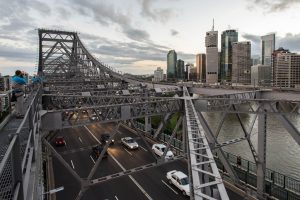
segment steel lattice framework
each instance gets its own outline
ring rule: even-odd
[[[300,101],[296,100],[266,99],[259,99],[261,91],[253,91],[237,94],[200,98],[191,98],[186,87],[182,97],[170,98],[153,97],[148,87],[153,85],[138,79],[134,76],[121,74],[99,61],[87,51],[76,32],[71,32],[39,29],[39,74],[45,78],[46,84],[44,88],[46,94],[42,95],[40,89],[30,105],[25,117],[10,143],[0,164],[0,179],[2,184],[3,175],[8,171],[10,180],[6,180],[8,188],[0,188],[0,194],[5,190],[10,190],[11,199],[25,199],[30,194],[34,200],[41,197],[41,161],[41,140],[45,146],[71,173],[80,183],[81,189],[78,194],[77,199],[82,197],[87,188],[105,181],[113,177],[120,177],[163,164],[164,160],[118,173],[114,175],[92,179],[94,173],[101,161],[105,151],[121,125],[120,121],[129,120],[134,124],[132,119],[164,114],[164,118],[152,138],[157,138],[173,112],[181,112],[181,115],[171,135],[164,153],[165,155],[180,125],[183,127],[183,152],[188,156],[189,170],[191,182],[191,199],[228,199],[227,193],[213,157],[212,151],[216,152],[222,164],[235,184],[243,189],[243,185],[223,152],[222,147],[242,141],[247,141],[256,164],[257,170],[257,192],[259,198],[264,198],[265,190],[267,114],[274,114],[298,144],[300,144],[300,132],[290,121],[287,115],[299,115]],[[87,180],[80,178],[70,166],[52,146],[47,139],[47,134],[42,135],[41,130],[46,132],[50,130],[109,121],[115,121],[119,122],[112,135],[90,173]],[[244,136],[220,143],[217,140],[223,123],[228,114],[235,114],[242,128]],[[201,112],[223,112],[222,117],[215,132],[211,129]],[[28,123],[28,137],[24,153],[20,151],[20,132],[24,125]],[[250,139],[252,130],[257,117],[258,119],[258,147],[256,151]],[[252,114],[256,115],[248,131],[241,119],[240,113]],[[32,182],[37,185],[35,189],[27,186]],[[140,137],[145,140],[143,133],[137,131]],[[29,179],[30,173],[35,175],[35,179]],[[131,88],[130,84],[138,85]],[[179,156],[174,159],[179,159],[184,156]],[[42,111],[40,104],[44,106]]]

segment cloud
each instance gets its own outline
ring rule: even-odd
[[[171,31],[171,35],[174,36],[178,35],[180,33],[176,30],[172,29],[169,31]]]
[[[299,47],[300,41],[300,33],[296,34],[287,33],[284,37],[279,37],[278,40],[278,45],[275,46],[286,48],[284,49],[288,49],[292,52],[300,52],[300,45]]]
[[[72,1],[69,2],[72,2],[71,6],[76,9],[78,13],[85,16],[89,16],[94,18],[94,20],[102,25],[106,26],[110,26],[114,24],[116,24],[120,26],[123,33],[129,38],[133,40],[140,41],[145,41],[149,40],[149,34],[144,30],[132,27],[132,24],[131,19],[128,14],[123,13],[114,6],[115,5],[110,4],[106,4],[100,1],[80,0],[76,0]]]
[[[155,0],[138,0],[138,1],[141,5],[142,9],[141,14],[143,17],[151,19],[154,21],[158,21],[164,23],[165,23],[170,19],[173,14],[173,11],[170,9],[157,9],[153,8],[153,4]]]
[[[250,34],[249,34],[246,33],[242,34],[242,36],[244,39],[249,40],[254,43],[260,43],[261,39],[261,36]]]
[[[248,41],[251,41],[251,52],[252,56],[256,55],[260,55],[261,53],[261,36],[252,34],[244,33],[242,33],[241,37]]]
[[[278,37],[277,35],[275,42],[276,48],[281,47],[288,49],[292,52],[300,52],[300,45],[299,47],[300,41],[300,33],[296,34],[287,33],[285,36],[281,37]],[[261,36],[244,33],[242,36],[244,39],[249,40],[251,41],[252,49],[252,55],[257,54],[261,55]]]
[[[23,48],[6,45],[2,43],[0,43],[0,57],[3,58],[10,60],[23,61],[21,60],[31,61],[35,61],[36,56],[36,52],[32,49],[28,48]]]
[[[261,7],[268,12],[279,12],[287,9],[291,7],[292,5],[300,3],[300,0],[250,0],[250,7],[248,8],[253,9],[251,8],[258,6],[256,7]]]

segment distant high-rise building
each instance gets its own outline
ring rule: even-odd
[[[185,66],[185,79],[189,81],[191,78],[190,77],[191,69],[195,68],[194,67],[194,64],[190,63],[187,63]]]
[[[0,76],[0,91],[6,91],[11,90],[11,78],[13,77],[7,76]]]
[[[272,77],[271,73],[272,71],[271,66],[265,65],[258,64],[260,65],[255,65],[251,67],[251,85],[258,86],[271,86],[271,81]]]
[[[176,79],[176,67],[177,59],[177,55],[175,51],[176,50],[170,50],[167,55],[167,79]]]
[[[295,53],[291,53],[287,50],[281,48],[273,52],[273,65],[272,63],[273,71],[273,85],[276,87],[286,87],[291,88],[300,87],[300,55]]]
[[[176,65],[177,77],[175,78],[182,80],[185,78],[184,65],[185,67],[184,62],[184,61],[180,59],[178,59]]]
[[[206,32],[205,42],[206,50],[206,83],[217,83],[218,81],[218,31],[214,31],[214,24],[212,30],[213,31]]]
[[[232,43],[238,41],[238,32],[235,30],[225,30],[227,31],[223,31],[221,37],[221,63],[220,70],[221,76],[221,81],[226,81],[230,82],[232,77]]]
[[[157,67],[157,68],[154,72],[154,76],[153,80],[154,82],[158,82],[164,80],[164,78],[163,69],[159,67]]]
[[[260,64],[261,62],[261,58],[259,57],[253,57],[251,58],[252,62],[252,65],[251,66]]]
[[[206,54],[197,54],[196,57],[196,81],[205,82],[206,76]]]
[[[249,42],[236,42],[232,43],[232,82],[235,83],[250,84],[251,82],[251,43]]]
[[[261,37],[262,43],[262,53],[261,57],[262,65],[270,65],[271,67],[272,61],[272,54],[275,49],[275,34],[270,34]]]

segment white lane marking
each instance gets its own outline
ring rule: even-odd
[[[126,152],[132,156],[132,152],[131,154],[126,148],[123,148]]]
[[[93,163],[95,164],[95,161],[91,155],[90,156],[90,157]]]
[[[128,177],[132,180],[141,191],[147,198],[147,199],[152,200],[153,200],[149,195],[136,180],[130,175]],[[117,160],[111,153],[109,153],[110,157],[116,162],[123,171],[127,171],[126,170]]]
[[[101,144],[101,143],[97,138],[87,127],[88,126],[84,126],[87,130],[98,143]]]
[[[147,152],[148,150],[143,147],[140,145],[138,146],[143,149],[143,150]]]
[[[119,200],[117,196],[115,194],[115,199],[118,200]]]
[[[170,189],[177,195],[178,195],[178,191],[177,193],[170,185],[165,182],[166,181],[161,180],[163,183],[164,184]]]
[[[71,164],[73,169],[75,169],[74,165],[72,160],[71,159]]]
[[[83,143],[81,138],[79,136],[78,138],[81,143]]]

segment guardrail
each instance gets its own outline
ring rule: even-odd
[[[37,192],[37,181],[42,177],[36,176],[31,176],[33,172],[39,173],[41,158],[41,151],[39,145],[39,123],[40,119],[38,111],[39,111],[39,105],[41,101],[41,87],[39,87],[33,97],[29,105],[25,115],[16,132],[11,134],[11,140],[9,145],[2,147],[2,151],[6,151],[2,159],[0,159],[0,199],[12,199],[23,200],[30,196],[33,197]],[[35,170],[31,170],[33,165],[35,165]]]
[[[275,171],[267,168],[265,178],[265,189],[266,193],[281,200],[300,200],[300,181]],[[255,163],[242,158],[239,156],[226,152],[224,152],[227,158],[236,171],[241,181],[255,188],[256,188],[256,165]],[[181,140],[174,138],[171,144],[176,154],[181,153],[183,145]],[[155,133],[156,129],[152,128],[150,132],[145,132],[145,128],[144,124],[135,121],[137,129],[144,131],[145,135],[151,138],[153,137],[152,133]],[[214,155],[218,168],[222,171],[225,176],[226,172],[223,166],[216,153]],[[170,135],[162,133],[159,136],[159,140],[165,142],[170,139]]]

